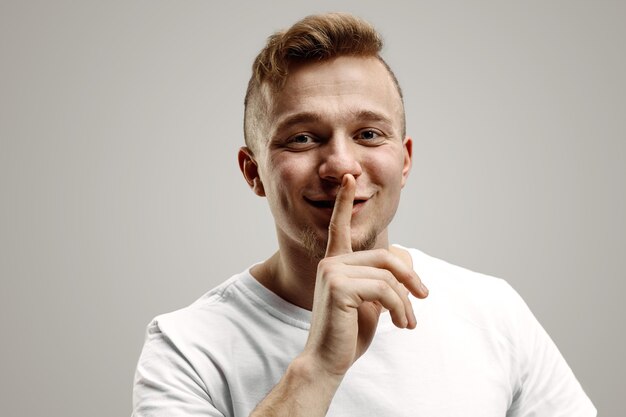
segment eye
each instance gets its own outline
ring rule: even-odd
[[[289,140],[290,143],[301,144],[306,144],[312,141],[312,139],[309,135],[305,134],[300,134],[293,137]]]
[[[315,145],[318,141],[316,137],[310,134],[306,133],[299,133],[288,138],[285,143],[285,146],[290,149],[297,150],[302,150],[307,149]]]
[[[385,137],[382,133],[377,130],[371,129],[367,129],[357,132],[356,139],[367,144],[377,144],[382,143]]]
[[[366,130],[361,132],[360,131],[359,136],[363,139],[368,139],[366,140],[375,139],[379,136],[375,131],[371,130]]]

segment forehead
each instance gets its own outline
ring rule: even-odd
[[[272,95],[269,118],[271,135],[284,119],[296,117],[300,114],[309,114],[314,113],[332,120],[340,121],[358,114],[377,114],[382,118],[388,119],[400,127],[402,116],[402,101],[390,75],[384,65],[375,57],[339,57],[331,60],[313,63],[308,63],[291,67],[289,75],[282,89]]]

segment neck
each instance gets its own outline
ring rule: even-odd
[[[262,265],[262,269],[255,276],[264,286],[285,300],[304,309],[311,310],[312,306],[318,264],[321,259],[317,257],[311,257],[304,251],[300,251],[296,252],[280,249]]]

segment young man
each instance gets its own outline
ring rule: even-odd
[[[349,15],[329,14],[305,18],[287,31],[273,35],[255,61],[246,99],[245,130],[246,146],[239,151],[239,164],[244,177],[255,194],[267,198],[275,221],[279,250],[270,258],[233,277],[185,309],[157,317],[148,327],[147,339],[137,369],[134,396],[134,416],[144,416],[460,416],[592,416],[597,413],[553,343],[518,296],[505,282],[456,267],[412,249],[390,245],[387,232],[411,167],[412,139],[406,136],[402,95],[394,75],[379,55],[383,42],[369,24]]]

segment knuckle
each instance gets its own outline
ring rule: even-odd
[[[318,265],[317,269],[319,273],[323,274],[327,272],[328,272],[330,265],[333,262],[328,258],[323,258],[318,264]]]
[[[379,258],[387,260],[389,255],[390,254],[388,250],[380,248],[376,249],[374,249],[374,254]]]
[[[329,232],[335,234],[345,232],[348,227],[350,226],[343,223],[337,219],[331,219],[328,226]]]
[[[382,292],[387,292],[391,291],[391,289],[388,282],[383,280],[377,280],[376,282],[375,280],[376,289],[377,291]]]
[[[390,287],[394,287],[397,286],[398,282],[395,276],[390,271],[386,270],[385,269],[384,279]]]
[[[404,304],[398,297],[394,297],[391,302],[392,302],[392,305],[390,309],[392,309],[397,312],[397,313],[402,315],[405,313],[406,309]]]
[[[336,275],[332,275],[327,278],[326,283],[327,288],[331,292],[335,292],[342,291],[344,287],[345,283],[345,280],[340,277]]]
[[[332,255],[326,257],[319,261],[317,268],[318,272],[323,273],[332,273],[337,270],[337,269],[342,263],[341,258],[340,260],[341,255]]]
[[[326,289],[332,300],[333,299],[343,299],[343,296],[347,294],[345,282],[341,277],[332,277],[326,281]]]
[[[391,289],[399,294],[401,294],[402,288],[405,288],[404,287],[391,272],[387,271],[387,272],[384,277],[385,282],[386,282],[390,289]]]
[[[398,270],[398,266],[397,259],[392,253],[387,250],[383,249],[379,249],[380,252],[377,255],[386,269],[394,271]]]

